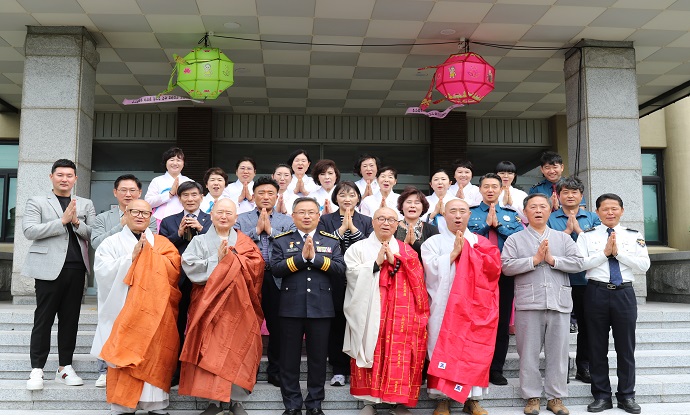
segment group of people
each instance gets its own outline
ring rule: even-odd
[[[32,242],[22,273],[35,279],[37,305],[31,338],[29,390],[42,390],[52,324],[57,314],[59,367],[54,380],[72,386],[84,385],[72,366],[85,275],[90,269],[88,247],[95,250],[93,269],[98,291],[98,324],[91,352],[99,361],[98,387],[105,387],[112,414],[132,414],[139,409],[165,415],[171,387],[179,385],[178,393],[210,400],[202,415],[247,413],[244,404],[254,388],[263,351],[262,324],[268,329],[267,382],[280,388],[286,415],[322,415],[328,362],[332,367],[331,386],[350,386],[351,394],[365,403],[361,415],[387,411],[394,415],[410,414],[425,380],[428,396],[438,400],[434,415],[450,415],[450,401],[464,403],[463,412],[474,415],[489,413],[479,404],[490,384],[507,385],[503,372],[509,341],[509,326],[514,322],[519,364],[519,384],[527,415],[538,415],[544,391],[547,409],[558,415],[567,415],[568,345],[571,311],[578,317],[576,379],[590,384],[594,400],[587,408],[591,413],[613,408],[607,355],[609,329],[613,330],[618,362],[617,406],[632,414],[642,411],[634,399],[636,299],[632,286],[635,272],[644,272],[651,266],[642,234],[620,225],[624,201],[612,192],[597,197],[595,212],[586,211],[583,183],[576,177],[563,177],[563,160],[557,153],[545,152],[540,161],[544,180],[526,193],[515,187],[517,167],[506,160],[472,185],[472,163],[458,160],[451,173],[439,169],[430,176],[431,196],[411,186],[395,194],[398,172],[371,155],[362,155],[354,165],[359,181],[343,181],[333,160],[313,162],[305,150],[297,150],[269,176],[257,177],[255,161],[245,156],[236,163],[237,182],[229,183],[226,171],[216,166],[205,173],[202,185],[183,175],[185,155],[179,148],[171,148],[162,155],[167,173],[152,180],[143,199],[141,180],[128,173],[114,182],[115,207],[96,216],[92,201],[71,195],[77,178],[75,163],[64,158],[55,162],[51,172],[52,192],[28,199],[23,220],[24,235]],[[302,396],[299,373],[304,343],[307,361],[307,396]],[[540,352],[545,354],[544,378],[540,372]]]

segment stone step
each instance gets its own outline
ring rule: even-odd
[[[639,350],[635,352],[636,364],[636,372],[639,375],[680,374],[690,373],[690,350]],[[23,353],[0,353],[0,379],[26,379],[31,369],[29,356],[27,352]],[[74,354],[73,365],[78,374],[84,379],[93,380],[97,378],[97,363],[95,358],[88,354]],[[519,378],[519,357],[517,353],[508,353],[503,374],[508,378]],[[57,355],[51,353],[45,366],[46,378],[51,378],[58,366]],[[615,375],[617,366],[617,354],[611,350],[608,355],[610,375]],[[267,361],[265,355],[262,359],[257,377],[258,381],[265,381]],[[301,380],[306,380],[307,366],[306,357],[303,356],[300,368]],[[575,354],[571,352],[569,363],[572,377],[574,375],[574,360]],[[327,379],[332,377],[331,366],[327,366]],[[545,369],[543,352],[541,356],[540,369]]]
[[[0,408],[11,410],[108,410],[108,405],[105,401],[105,390],[96,388],[91,383],[78,387],[68,387],[51,380],[45,382],[45,388],[41,391],[26,391],[26,380],[0,380]],[[655,375],[651,376],[638,376],[636,384],[636,401],[652,409],[654,403],[690,402],[690,375]],[[514,414],[526,404],[520,397],[518,379],[510,379],[507,386],[491,386],[482,404],[486,408],[511,407]],[[265,413],[282,410],[282,401],[279,389],[263,382],[258,382],[245,406],[250,410],[261,410]],[[347,410],[357,410],[362,404],[349,394],[349,387],[333,387],[326,385],[325,399],[322,406],[324,410],[340,414]],[[565,399],[566,405],[585,405],[592,400],[589,385],[574,380],[568,386],[569,398]],[[207,401],[187,396],[180,396],[174,388],[170,396],[170,410],[204,410]],[[434,408],[436,403],[428,397],[423,387],[417,409]],[[306,383],[301,381],[302,391],[306,395]],[[615,391],[617,380],[614,376],[612,385]],[[687,408],[685,414],[690,412]]]
[[[688,415],[688,403],[644,403],[641,404],[642,412],[646,415]],[[109,415],[109,410],[0,410],[0,415],[34,415],[39,413],[42,415]],[[490,415],[516,415],[522,411],[522,407],[491,407]],[[586,405],[570,405],[566,403],[571,415],[591,415],[586,409]],[[250,410],[247,411],[249,415],[281,415],[284,410]],[[344,410],[330,411],[326,410],[326,415],[358,415],[360,410]],[[194,410],[169,410],[169,415],[198,415],[200,411],[196,409]],[[428,409],[411,409],[412,415],[428,415],[432,412]],[[618,409],[614,409],[606,412],[606,414],[617,415],[625,415],[625,411]],[[384,415],[388,415],[387,411],[379,410],[379,414]],[[542,405],[542,413],[550,414]],[[452,413],[461,414],[460,409]],[[141,410],[138,414],[145,414]]]

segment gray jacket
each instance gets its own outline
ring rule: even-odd
[[[95,210],[91,200],[75,196],[77,213],[80,223],[76,228],[71,224],[63,225],[61,221],[63,210],[57,198],[52,192],[45,196],[35,196],[28,199],[25,209],[22,224],[24,236],[32,242],[22,270],[22,275],[41,280],[55,280],[61,271],[66,258],[69,242],[69,237],[67,226],[72,226],[80,244],[81,251],[87,270],[89,269],[88,256],[88,248],[91,232],[91,227],[95,220]]]
[[[121,231],[123,227],[120,223],[122,213],[118,206],[117,206],[109,210],[101,213],[96,216],[92,227],[91,236],[91,244],[94,250],[98,248],[102,241],[108,237]],[[153,234],[157,233],[156,219],[152,215],[149,228]]]
[[[574,273],[582,270],[584,260],[576,244],[569,235],[546,228],[544,235],[539,235],[531,226],[521,231],[509,236],[504,245],[502,253],[502,274],[515,277],[515,304],[516,310],[553,310],[565,313],[571,312],[572,308],[571,290],[568,273]],[[534,267],[532,258],[536,253],[541,242],[544,238],[548,239],[550,251],[555,260],[553,268],[544,261]]]

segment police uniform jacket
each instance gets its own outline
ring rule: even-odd
[[[503,250],[503,245],[507,237],[523,229],[523,227],[518,213],[506,207],[501,207],[496,203],[495,208],[499,226],[495,229],[498,235],[498,246],[499,250]],[[471,232],[488,238],[491,227],[486,222],[489,210],[489,206],[482,201],[479,205],[471,208],[471,214],[467,227]]]
[[[644,238],[638,231],[624,227],[619,224],[613,228],[616,236],[617,255],[614,257],[618,260],[623,282],[634,282],[634,272],[644,273],[650,268],[650,260]],[[604,252],[605,247],[608,239],[607,226],[602,224],[580,234],[577,241],[577,245],[585,259],[583,269],[587,271],[586,275],[587,279],[606,283],[610,282],[609,262]]]
[[[302,255],[304,240],[300,232],[292,230],[275,237],[270,261],[273,276],[281,279],[279,317],[308,318],[330,318],[335,316],[332,294],[332,288],[335,283],[343,285],[345,280],[345,264],[339,241],[335,236],[322,231],[317,231],[312,235],[315,251],[315,257],[309,261],[305,261]]]

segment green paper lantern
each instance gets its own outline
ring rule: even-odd
[[[221,51],[217,48],[206,47],[202,46],[194,49],[183,58],[175,54],[173,55],[176,65],[171,76],[167,90],[158,95],[166,94],[171,91],[175,86],[179,86],[188,93],[192,99],[215,99],[226,89],[233,85],[233,62]],[[177,80],[173,82],[174,74],[177,73]]]

